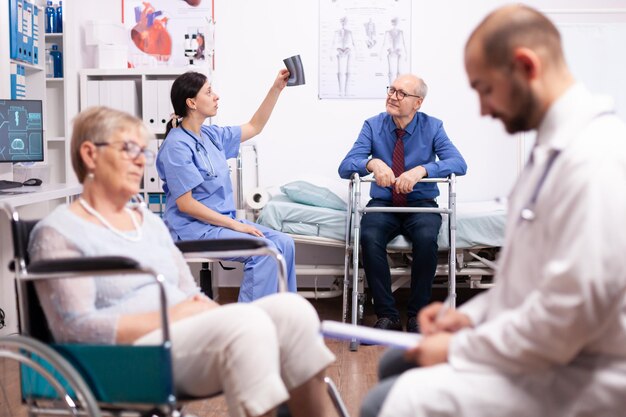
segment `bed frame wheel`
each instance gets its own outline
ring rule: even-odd
[[[367,295],[363,293],[358,295],[358,303],[357,318],[358,324],[362,324],[363,322],[365,308],[365,304],[367,300]]]

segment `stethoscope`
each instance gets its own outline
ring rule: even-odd
[[[520,212],[520,217],[519,222],[523,221],[532,222],[536,217],[535,209],[538,196],[549,173],[556,159],[561,151],[559,150],[553,150],[548,157],[544,170],[539,180],[536,185],[534,190],[531,196]]]
[[[181,129],[189,136],[195,141],[197,154],[198,154],[202,163],[207,171],[207,177],[217,177],[217,174],[213,165],[207,149],[202,142],[188,131],[181,125]],[[202,148],[203,152],[200,152]]]
[[[562,150],[552,150],[548,157],[543,173],[536,185],[533,193],[520,212],[518,224],[523,221],[532,222],[536,217],[535,209],[538,196],[547,177],[556,159]],[[593,115],[590,120],[592,120],[598,117],[615,113],[612,111],[602,111]]]

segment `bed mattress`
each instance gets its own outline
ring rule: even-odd
[[[262,225],[291,234],[321,237],[345,241],[346,212],[344,211],[295,203],[284,195],[275,195],[263,209],[258,221]],[[494,201],[457,203],[457,229],[456,242],[457,248],[469,248],[479,246],[501,247],[503,243],[506,218],[506,205]],[[438,238],[439,249],[449,249],[448,216],[444,215],[441,229]],[[410,245],[403,236],[399,236],[390,243],[390,249],[407,249]]]

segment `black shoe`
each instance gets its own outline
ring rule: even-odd
[[[377,329],[389,330],[402,331],[402,326],[399,318],[394,319],[386,317],[380,317],[376,322],[373,327]]]
[[[409,317],[407,321],[406,328],[407,332],[412,333],[420,333],[419,324],[416,317]]]
[[[288,408],[286,403],[282,403],[277,409],[276,417],[291,417],[291,414],[289,408]]]

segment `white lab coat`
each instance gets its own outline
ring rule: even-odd
[[[626,126],[611,111],[610,102],[592,97],[582,85],[575,85],[551,107],[541,124],[532,159],[516,184],[510,199],[505,248],[500,259],[496,287],[470,301],[460,309],[472,318],[475,328],[457,333],[452,340],[447,364],[407,372],[396,382],[383,406],[382,416],[576,416],[626,416],[626,188]],[[542,186],[538,187],[551,154],[559,150]],[[520,213],[525,208],[533,208],[534,221],[522,220]],[[539,187],[535,205],[529,203]]]

